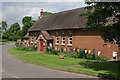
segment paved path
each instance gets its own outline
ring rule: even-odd
[[[2,75],[3,73],[2,77],[5,78],[97,78],[95,77],[82,74],[78,74],[66,72],[57,70],[50,69],[46,68],[36,65],[28,63],[25,62],[20,60],[15,57],[10,55],[9,53],[8,55],[8,50],[9,48],[14,46],[14,44],[13,43],[9,43],[9,44],[2,45],[2,49],[3,47],[2,52]]]

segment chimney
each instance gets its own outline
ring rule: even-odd
[[[40,16],[43,16],[44,14],[43,9],[41,9]]]

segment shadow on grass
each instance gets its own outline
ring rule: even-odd
[[[104,73],[98,73],[98,76],[99,78],[106,78],[110,80],[117,80],[115,77],[120,77],[120,70],[119,70],[120,69],[120,61],[109,61],[109,62],[103,62],[103,63],[95,63],[93,62],[93,64],[88,64],[88,65],[85,65],[85,68],[88,68],[94,70],[94,71],[106,71]],[[114,77],[113,77],[114,76]],[[119,79],[118,80],[119,80]]]

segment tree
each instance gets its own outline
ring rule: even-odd
[[[53,13],[50,12],[44,12],[44,15],[49,15]],[[40,17],[41,16],[37,17],[40,18]]]
[[[20,25],[16,22],[17,23],[12,24],[9,29],[5,32],[4,32],[2,37],[5,39],[16,41],[17,39],[17,33],[20,29]]]
[[[22,28],[23,32],[23,36],[25,36],[28,30],[36,21],[37,20],[32,20],[32,17],[30,16],[25,16],[25,18],[24,16],[22,20],[23,26]]]
[[[23,35],[23,30],[18,30],[17,34],[15,35],[17,35],[17,39],[19,39],[23,40],[24,36],[23,37],[24,33]]]
[[[99,33],[100,33],[102,37],[105,41],[118,44],[120,47],[120,25],[119,27],[120,23],[120,6],[118,1],[118,3],[114,2],[98,2],[100,3],[96,2],[92,3],[93,2],[87,2],[88,5],[92,5],[93,6],[88,6],[85,8],[89,11],[85,13],[80,13],[80,16],[86,16],[88,19],[87,24],[86,22],[87,25],[85,29],[86,30],[94,30]]]
[[[26,17],[23,17],[22,22],[23,26],[26,22],[30,22],[32,19],[32,17],[30,16],[25,16]]]
[[[8,27],[6,22],[4,21],[2,21],[2,30],[5,30],[6,31]]]

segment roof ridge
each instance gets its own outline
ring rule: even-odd
[[[74,8],[76,9],[67,10],[55,13],[49,15],[53,15],[63,13],[71,11],[75,11],[76,10],[85,8],[86,7],[83,7],[79,8]],[[43,17],[46,16],[50,16],[48,15],[43,15]]]

